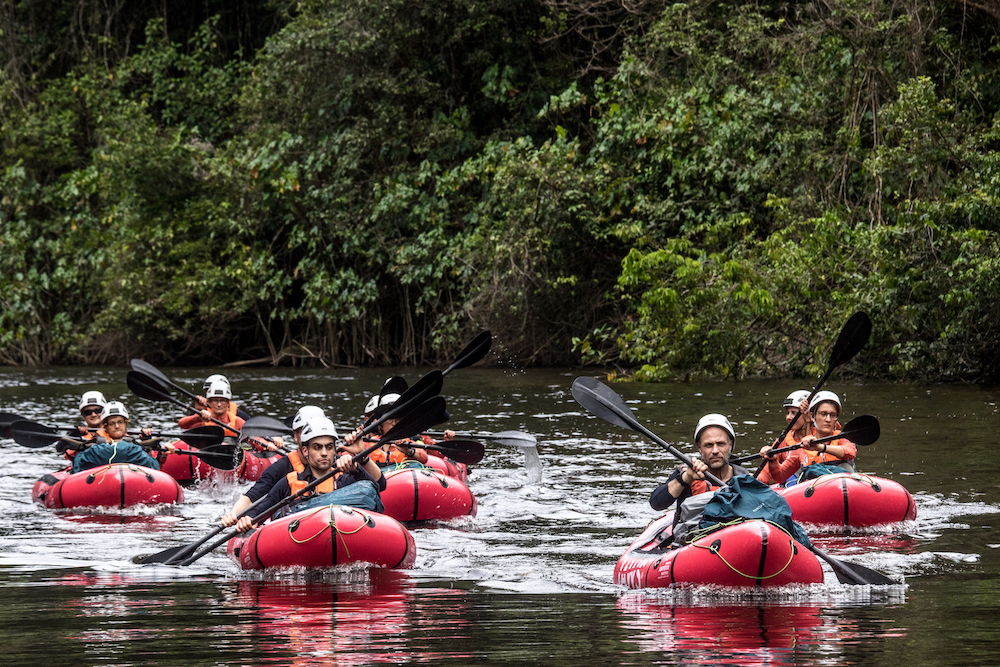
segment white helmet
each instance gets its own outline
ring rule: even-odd
[[[291,427],[293,431],[304,427],[309,420],[325,417],[324,411],[319,407],[310,405],[306,405],[299,409],[292,420]]]
[[[803,390],[796,390],[787,396],[783,403],[783,407],[787,408],[792,407],[798,407],[802,401],[809,398],[811,392]]]
[[[373,412],[378,406],[379,402],[379,395],[373,395],[365,407],[364,412],[366,416]]]
[[[695,442],[697,445],[701,432],[709,427],[720,427],[729,434],[731,443],[735,441],[735,432],[729,420],[723,415],[716,413],[704,415],[699,421],[695,430]]]
[[[304,445],[314,438],[322,436],[329,436],[336,439],[338,436],[334,425],[332,421],[325,417],[314,417],[305,422],[301,434],[301,441]]]
[[[227,382],[217,381],[211,384],[206,390],[206,398],[209,399],[221,397],[227,399],[231,399],[232,395],[230,386]]]
[[[842,410],[842,405],[840,399],[834,392],[828,391],[819,391],[813,398],[809,406],[810,412],[814,412],[820,403],[825,402],[831,402],[837,405],[838,417]]]
[[[203,384],[203,390],[206,391],[210,390],[211,385],[217,382],[221,382],[227,385],[231,389],[231,384],[227,378],[223,375],[219,374],[213,374],[206,378]]]
[[[103,407],[107,402],[107,401],[102,393],[97,391],[89,391],[84,393],[80,401],[79,408],[82,411],[84,407],[91,405],[101,406]]]
[[[389,393],[380,397],[378,405],[373,411],[372,416],[376,419],[381,418],[396,402],[400,398],[400,394],[396,393]]]
[[[101,415],[101,421],[102,423],[111,417],[120,416],[124,417],[126,422],[130,420],[129,415],[125,407],[121,402],[115,401],[109,401],[104,406]]]

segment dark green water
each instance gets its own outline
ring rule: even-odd
[[[544,664],[994,665],[1000,603],[1000,505],[995,480],[996,389],[964,387],[829,384],[845,401],[845,420],[864,412],[880,417],[883,437],[858,455],[863,470],[904,483],[917,500],[918,520],[892,533],[818,538],[820,545],[832,554],[905,579],[905,586],[875,589],[839,585],[831,575],[824,585],[763,596],[735,596],[704,589],[660,592],[627,591],[611,584],[614,562],[654,515],[645,500],[673,465],[654,444],[588,416],[568,395],[573,374],[470,369],[451,374],[444,385],[455,428],[479,431],[525,430],[539,437],[540,471],[522,451],[492,447],[468,480],[481,505],[477,517],[451,526],[414,530],[419,559],[411,571],[241,572],[219,551],[189,568],[134,565],[129,558],[199,538],[239,492],[239,487],[190,488],[183,506],[151,515],[92,517],[54,513],[29,502],[33,479],[62,465],[56,453],[0,441],[8,463],[0,495],[0,603],[9,664],[110,665]],[[738,425],[738,449],[751,453],[783,426],[779,401],[799,385],[771,381],[653,386],[615,385],[644,424],[689,451],[694,421],[706,412],[723,411]],[[125,401],[142,425],[165,426],[181,415],[170,405],[143,403],[126,392],[123,369],[0,370],[0,409],[49,423],[69,423],[81,392],[94,388]],[[303,402],[318,403],[349,424],[386,373],[245,369],[230,373],[237,399],[253,414],[287,415]],[[208,371],[184,369],[167,373],[193,388]]]

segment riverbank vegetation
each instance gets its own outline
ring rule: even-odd
[[[263,360],[274,363],[375,364],[432,363],[454,352],[482,327],[494,332],[502,359],[519,364],[599,364],[649,381],[691,376],[814,375],[823,368],[833,340],[852,311],[865,310],[875,323],[871,342],[850,368],[871,378],[996,382],[1000,377],[997,337],[1000,256],[1000,94],[998,21],[989,4],[837,0],[809,3],[650,2],[633,9],[609,0],[478,1],[210,0],[110,5],[84,0],[23,0],[0,9],[0,363],[121,363],[132,355],[175,364]]]

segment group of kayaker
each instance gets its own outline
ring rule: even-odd
[[[839,397],[832,391],[819,391],[809,402],[810,392],[801,390],[790,393],[783,403],[787,424],[793,424],[784,440],[761,448],[760,454],[766,462],[756,476],[758,480],[766,484],[784,484],[807,468],[815,466],[818,472],[853,472],[857,446],[845,438],[814,444],[817,439],[840,433],[839,417],[843,408]],[[708,472],[726,483],[735,475],[751,474],[748,470],[729,461],[735,442],[735,429],[724,415],[713,413],[700,418],[694,435],[699,457],[693,458],[691,467],[682,464],[675,469],[664,483],[657,487],[650,496],[650,505],[657,510],[665,510],[675,502],[679,505],[689,497],[716,489],[704,478]],[[798,445],[798,449],[772,454],[774,448]]]

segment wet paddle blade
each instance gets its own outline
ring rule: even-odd
[[[244,423],[240,432],[241,439],[258,437],[268,439],[276,437],[283,437],[292,433],[292,429],[282,421],[266,416],[260,416],[251,418]]]
[[[442,441],[426,446],[427,449],[441,452],[444,456],[467,465],[471,465],[479,463],[484,457],[485,453],[485,446],[480,442],[468,440],[449,440],[447,441]]]
[[[507,431],[503,432],[478,436],[501,445],[514,447],[527,448],[535,448],[537,445],[537,439],[533,435],[517,431]]]
[[[137,396],[145,400],[153,402],[170,402],[174,401],[173,397],[169,395],[167,388],[160,383],[157,379],[147,375],[138,371],[128,371],[126,378],[127,386]]]
[[[631,410],[619,396],[605,384],[594,378],[588,377],[578,377],[572,384],[572,395],[577,402],[594,415],[607,422],[630,430],[644,432]]]
[[[14,422],[23,421],[30,421],[25,418],[15,413],[0,412],[0,437],[7,438],[12,438],[11,430],[11,426]]]
[[[225,434],[224,429],[218,426],[210,425],[193,428],[182,433],[172,434],[159,434],[177,438],[190,445],[195,446],[201,449],[221,443]]]
[[[872,329],[872,322],[868,315],[863,312],[858,312],[851,317],[841,330],[831,355],[829,366],[831,370],[852,359],[868,342]]]
[[[190,545],[179,545],[156,553],[144,555],[140,555],[133,558],[132,562],[138,564],[146,564],[165,563],[181,552],[188,549]]]
[[[12,438],[20,445],[31,448],[43,448],[53,445],[63,437],[63,434],[52,428],[33,421],[24,420],[12,422],[10,429]]]
[[[489,331],[483,331],[469,344],[459,354],[456,360],[447,368],[441,374],[446,375],[454,370],[470,366],[484,358],[490,349],[492,341],[492,337]]]
[[[898,583],[882,573],[860,565],[837,560],[818,549],[814,547],[813,552],[831,566],[840,583],[851,585],[894,585]]]
[[[234,470],[239,465],[239,458],[235,456],[235,451],[227,452],[218,452],[199,450],[177,450],[175,454],[191,456],[198,458],[214,468],[226,471]]]

